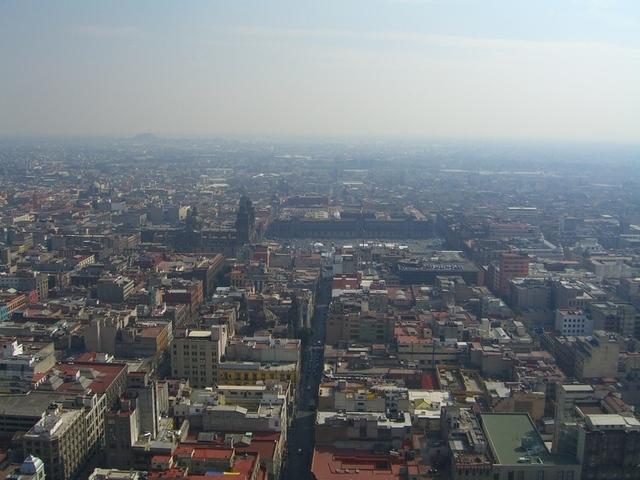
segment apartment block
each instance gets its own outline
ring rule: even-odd
[[[181,338],[175,338],[171,346],[171,355],[172,375],[177,378],[187,378],[194,387],[202,388],[215,385],[218,381],[218,370],[221,358],[225,353],[227,341],[227,333],[226,326],[214,326],[209,330],[195,330],[187,331],[185,336]]]
[[[45,465],[46,477],[51,480],[68,480],[75,477],[79,472],[80,468],[86,459],[89,449],[86,433],[87,426],[85,416],[81,410],[73,410],[65,411],[60,406],[53,404],[43,416],[23,437],[23,451],[25,455],[34,455],[42,459]]]

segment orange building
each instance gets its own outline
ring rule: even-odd
[[[509,285],[509,281],[514,278],[520,278],[528,276],[529,272],[529,257],[521,254],[509,252],[510,253],[502,253],[500,257],[499,276],[499,289],[501,293],[505,294],[510,291]]]

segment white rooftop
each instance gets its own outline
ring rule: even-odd
[[[191,338],[207,338],[211,337],[211,331],[205,330],[196,330],[189,332],[188,337]]]
[[[633,417],[629,417],[617,414],[594,414],[586,416],[587,422],[592,426],[602,428],[623,428],[640,429],[640,421]]]
[[[594,390],[592,386],[587,384],[563,384],[562,387],[565,391],[570,392],[593,392]]]

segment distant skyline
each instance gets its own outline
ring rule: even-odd
[[[145,0],[124,2],[3,0],[0,5],[0,136],[125,136],[148,132],[162,136],[234,136],[516,139],[640,143],[640,2],[633,0],[284,0],[171,1]]]

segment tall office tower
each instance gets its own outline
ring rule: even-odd
[[[235,225],[237,232],[238,241],[242,243],[249,243],[253,241],[255,237],[255,209],[251,201],[247,196],[243,195],[240,200]]]

